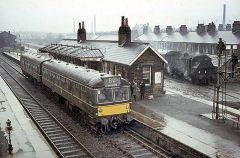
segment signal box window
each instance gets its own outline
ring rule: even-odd
[[[142,71],[143,77],[142,78],[144,81],[146,85],[151,85],[151,66],[149,65],[145,65],[142,67]]]

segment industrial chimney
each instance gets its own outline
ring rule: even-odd
[[[96,16],[94,16],[94,34],[96,34]]]
[[[225,20],[226,16],[226,4],[224,4],[223,7],[223,28],[226,28],[226,24],[225,22],[226,18]]]

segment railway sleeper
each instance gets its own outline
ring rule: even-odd
[[[77,154],[65,156],[65,158],[75,158],[82,157],[80,158],[85,157],[90,157],[86,155],[88,154],[83,153],[79,153]]]
[[[34,111],[36,110],[30,112],[35,115],[45,115],[46,117],[46,112],[44,111]]]
[[[129,147],[131,151],[132,150],[138,150],[142,148],[142,146],[140,145],[131,145],[130,147],[128,146],[124,146],[125,148]]]
[[[43,115],[33,114],[34,118],[36,118],[36,120],[40,120],[38,121],[43,120],[43,121],[46,120],[52,121],[50,117],[47,115]]]
[[[22,102],[23,102],[25,106],[34,107],[39,107],[39,105],[34,101],[30,101],[22,100]]]
[[[50,137],[62,136],[66,134],[65,133],[63,130],[62,132],[49,134],[49,138]]]
[[[70,148],[71,150],[71,148],[74,149],[78,148],[78,146],[76,145],[72,145],[68,146],[64,146],[57,148],[62,151],[66,150]]]
[[[62,128],[58,126],[52,127],[44,126],[40,126],[45,130],[49,130],[47,131],[51,130],[55,130],[60,129]]]
[[[44,128],[51,128],[56,127],[57,129],[58,125],[54,123],[50,123],[52,124],[41,124],[41,127]]]
[[[50,121],[52,122],[47,121],[49,122],[40,122],[40,125],[43,126],[49,126],[53,125],[58,126],[56,122]]]
[[[63,136],[50,136],[50,139],[53,140],[61,139],[70,138],[70,137],[66,135],[61,135]]]
[[[47,134],[48,135],[52,133],[56,133],[64,131],[61,129],[58,130],[44,130]]]
[[[148,152],[147,152],[145,153],[134,154],[133,157],[143,158],[147,158],[151,157],[151,158],[156,156],[152,153]]]
[[[68,138],[61,139],[63,138],[59,139],[51,140],[55,143],[62,142],[68,142],[72,140],[69,136]]]
[[[142,153],[143,151],[143,153],[147,152],[150,153],[147,149],[142,147],[143,148],[135,149],[131,149],[133,148],[129,149],[130,154],[131,153]]]
[[[67,150],[62,152],[63,155],[66,156],[70,155],[81,154],[85,155],[87,154],[82,151],[84,150],[77,148],[79,149]]]
[[[76,143],[74,142],[58,142],[54,144],[58,147],[62,147],[76,145]]]
[[[40,123],[49,122],[55,122],[52,120],[51,119],[50,117],[42,116],[41,117],[37,116],[36,116],[33,114],[34,119],[38,122]]]
[[[32,107],[27,107],[30,112],[33,111],[43,111],[43,109],[39,107],[34,107],[30,106]]]

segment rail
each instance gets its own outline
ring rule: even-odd
[[[6,72],[5,73],[1,73],[1,76],[23,106],[33,121],[48,141],[51,145],[59,157],[69,157],[74,156],[76,157],[81,156],[94,157],[94,155],[89,152],[87,148],[76,139],[59,121],[53,116],[34,98],[17,80],[9,71],[6,67],[0,65],[2,69]],[[14,89],[11,87],[10,82],[13,83],[12,81],[14,81],[15,82]],[[11,76],[11,81],[10,80],[9,76],[10,78]],[[4,61],[3,59],[0,60]]]

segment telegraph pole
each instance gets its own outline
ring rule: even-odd
[[[217,75],[217,82],[214,88],[215,91],[216,89],[216,99],[214,95],[214,101],[216,105],[212,107],[216,109],[213,109],[216,114],[216,119],[219,119],[219,105],[220,91],[221,83],[222,85],[221,79],[223,76],[224,75],[222,71],[221,64],[221,59],[222,61],[221,57],[223,54],[223,53],[226,49],[226,47],[224,43],[220,37],[219,40],[217,47],[218,64]],[[215,95],[215,92],[214,93]]]

